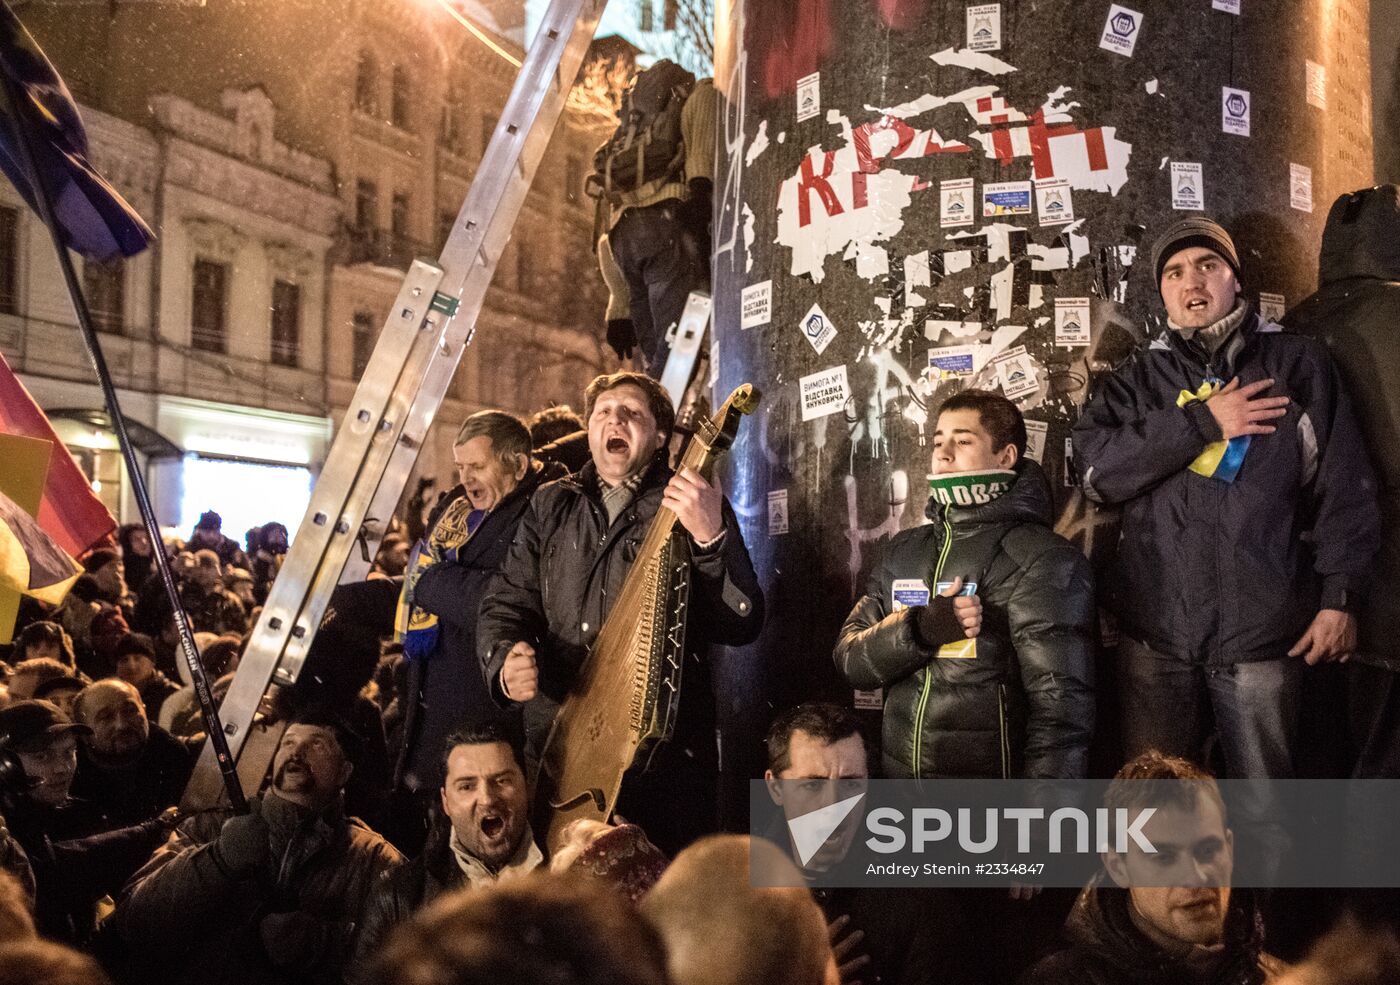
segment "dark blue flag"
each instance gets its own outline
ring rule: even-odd
[[[29,205],[36,209],[37,193],[23,154],[20,135],[28,134],[37,168],[48,191],[61,236],[67,246],[87,258],[100,261],[141,253],[155,236],[138,214],[88,162],[88,139],[71,94],[45,55],[6,3],[0,0],[0,70],[8,97],[0,101],[0,167]]]

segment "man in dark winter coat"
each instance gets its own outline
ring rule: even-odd
[[[1142,836],[1157,849],[1149,856],[1136,841],[1127,841],[1127,853],[1104,852],[1104,870],[1083,890],[1065,927],[1071,948],[1042,960],[1022,979],[1022,985],[1267,985],[1286,969],[1263,949],[1263,922],[1254,897],[1248,890],[1232,890],[1233,840],[1215,779],[1185,760],[1148,752],[1120,769],[1104,800],[1112,816],[1118,809],[1155,811],[1141,827]]]
[[[420,857],[385,873],[374,886],[357,933],[353,959],[347,966],[346,978],[350,985],[374,980],[366,976],[371,962],[393,929],[444,893],[464,887],[484,887],[512,881],[537,869],[544,860],[530,829],[528,791],[519,750],[499,725],[484,725],[461,730],[446,740],[439,767],[445,778],[439,792],[443,814]]]
[[[132,977],[140,980],[207,985],[243,983],[340,983],[352,933],[372,884],[402,857],[384,840],[343,811],[344,786],[350,775],[356,738],[339,719],[307,713],[286,728],[274,759],[272,785],[244,816],[214,810],[193,816],[134,878],[114,917],[119,934],[136,958],[151,965]]]
[[[662,505],[672,510],[691,541],[691,580],[683,682],[674,737],[657,752],[647,773],[630,772],[623,783],[617,810],[645,829],[657,846],[670,854],[713,827],[717,768],[713,699],[704,653],[708,644],[743,645],[756,640],[762,625],[762,594],[735,517],[718,488],[690,468],[674,474],[666,465],[665,450],[674,422],[673,405],[662,387],[644,375],[623,372],[597,378],[587,387],[586,403],[591,461],[579,474],[544,485],[535,494],[504,565],[485,596],[478,621],[478,644],[486,680],[500,702],[522,703],[531,755],[538,756],[555,716],[617,596],[651,522]]]
[[[203,549],[209,549],[215,552],[222,566],[239,568],[247,570],[251,566],[245,553],[236,542],[222,533],[222,518],[217,512],[210,510],[201,514],[186,544],[186,550],[193,553]]]
[[[1371,459],[1380,475],[1380,546],[1358,617],[1358,644],[1346,670],[1351,739],[1350,772],[1357,778],[1400,778],[1400,646],[1396,641],[1396,627],[1400,625],[1400,349],[1395,334],[1400,322],[1400,186],[1386,185],[1341,196],[1331,209],[1323,235],[1317,292],[1290,311],[1283,323],[1291,330],[1326,343],[1352,399]]]
[[[1168,331],[1101,382],[1073,431],[1086,494],[1100,502],[1124,505],[1114,603],[1121,630],[1118,673],[1127,757],[1152,748],[1198,760],[1213,725],[1231,778],[1293,777],[1304,665],[1344,658],[1356,648],[1356,612],[1379,537],[1376,484],[1344,386],[1324,346],[1266,323],[1240,295],[1238,256],[1227,232],[1211,220],[1195,216],[1168,227],[1153,247],[1153,266],[1168,316]]]
[[[949,399],[939,410],[933,457],[935,491],[926,510],[932,523],[902,532],[892,539],[842,628],[834,653],[837,666],[856,689],[885,689],[883,759],[886,778],[918,777],[1071,779],[1084,777],[1094,720],[1093,650],[1095,607],[1090,567],[1082,554],[1055,533],[1049,487],[1037,463],[1025,458],[1026,430],[1020,411],[1000,394],[970,389]],[[938,491],[947,484],[946,503]]]
[[[544,480],[562,475],[562,468],[546,471],[532,460],[529,432],[517,418],[499,411],[483,411],[466,419],[452,450],[463,492],[445,504],[429,530],[412,575],[405,578],[405,595],[415,609],[403,638],[409,670],[404,744],[399,763],[397,786],[431,795],[441,786],[442,749],[447,736],[463,726],[519,718],[518,710],[503,711],[489,695],[477,655],[477,615],[488,584],[505,558],[534,492]]]

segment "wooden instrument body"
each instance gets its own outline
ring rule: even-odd
[[[542,754],[534,795],[538,814],[547,816],[544,844],[553,851],[565,826],[578,819],[606,821],[612,813],[625,772],[639,762],[646,763],[661,743],[670,740],[679,706],[691,573],[690,538],[669,508],[659,508],[573,687],[554,720]],[[714,421],[704,421],[686,448],[680,463],[709,479],[718,454],[732,444],[739,417],[757,406],[757,392],[747,384],[733,392]]]

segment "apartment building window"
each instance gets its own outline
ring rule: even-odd
[[[405,67],[397,65],[392,69],[391,82],[391,124],[397,128],[408,130],[410,120],[411,84],[408,71]]]
[[[392,196],[391,211],[391,231],[396,238],[404,238],[408,237],[410,218],[410,195],[405,192],[397,192]]]
[[[438,220],[437,244],[440,249],[445,244],[451,233],[456,220],[456,212],[443,210],[439,213]]]
[[[83,268],[83,288],[96,330],[120,335],[124,326],[124,302],[125,264],[124,259],[118,258],[109,262],[85,261]]]
[[[481,135],[481,149],[483,157],[498,123],[498,117],[490,114],[483,114],[481,124],[482,124]]]
[[[0,313],[13,314],[18,313],[18,251],[19,211],[13,208],[0,207]]]
[[[229,268],[227,264],[200,258],[195,261],[193,268],[191,342],[193,348],[206,351],[222,353],[226,351],[226,313],[228,276]]]
[[[677,27],[679,8],[678,0],[663,0],[664,4],[663,23],[663,29],[666,31],[674,31]]]
[[[378,227],[378,199],[377,187],[373,182],[361,179],[357,183],[356,189],[355,220],[356,229],[363,231],[368,231]]]
[[[363,113],[374,116],[378,114],[378,100],[377,96],[378,70],[376,60],[370,52],[362,51],[359,55],[357,63],[354,93],[354,107]]]
[[[369,363],[377,338],[376,324],[374,315],[367,311],[358,311],[353,314],[352,333],[352,376],[356,381],[362,377]]]
[[[301,300],[299,285],[277,279],[273,284],[271,318],[271,360],[274,364],[296,368],[299,364]]]
[[[583,171],[584,167],[582,158],[577,155],[569,155],[565,161],[564,193],[565,201],[571,203],[577,203],[582,199],[584,176]]]
[[[641,31],[647,32],[654,30],[654,14],[652,0],[639,0],[639,27]]]

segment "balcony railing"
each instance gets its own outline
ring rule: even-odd
[[[406,270],[416,257],[435,257],[437,252],[429,244],[395,232],[381,229],[363,229],[351,227],[347,229],[346,263],[366,263]]]

